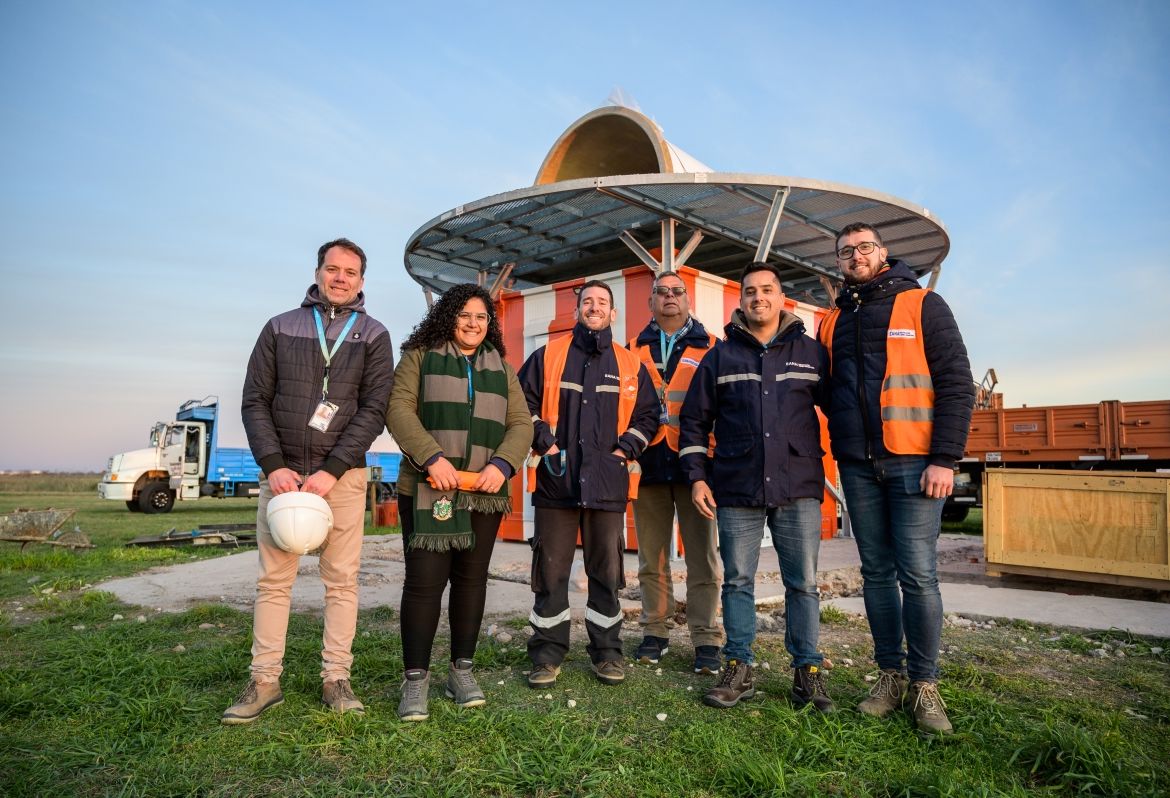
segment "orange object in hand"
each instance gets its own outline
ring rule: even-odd
[[[470,492],[474,491],[473,487],[479,478],[479,472],[456,471],[458,482],[458,490]],[[428,475],[426,479],[432,488],[437,490],[433,478]]]

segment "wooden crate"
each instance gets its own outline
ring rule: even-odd
[[[1170,513],[1170,474],[1136,474],[1132,472],[1100,471],[1090,472],[1024,469],[990,469],[984,473],[984,536],[988,574],[1019,573],[1170,590],[1170,535],[1167,524]]]

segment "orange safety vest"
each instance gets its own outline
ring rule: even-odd
[[[886,342],[886,368],[880,396],[883,442],[886,449],[894,454],[921,455],[929,454],[933,427],[934,389],[925,353],[921,308],[928,289],[912,289],[896,295],[890,318]],[[829,350],[831,368],[833,335],[840,308],[834,308],[823,320],[818,330],[818,340]],[[858,380],[864,379],[864,374],[858,374]]]
[[[544,379],[541,416],[554,434],[559,420],[559,409],[561,381],[573,335],[565,335],[546,345],[544,356]],[[617,433],[619,437],[628,429],[637,402],[640,362],[635,354],[612,342],[619,375],[617,419]],[[636,499],[641,471],[640,465],[631,458],[627,464],[630,476],[629,480],[628,499]],[[536,468],[541,457],[532,451],[527,464],[527,492],[534,492],[536,487]]]
[[[690,347],[684,349],[669,383],[664,385],[662,373],[653,359],[649,345],[637,346],[636,339],[631,339],[629,346],[631,351],[637,351],[639,358],[646,368],[658,396],[666,408],[667,419],[649,445],[654,445],[665,440],[670,449],[677,453],[679,449],[679,420],[681,408],[690,384],[700,362],[714,346],[718,339],[708,332],[709,346],[705,349]],[[711,435],[709,452],[713,457],[714,436]]]

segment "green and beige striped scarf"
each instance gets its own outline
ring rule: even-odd
[[[441,447],[445,456],[457,470],[477,472],[484,468],[504,437],[508,400],[508,378],[499,352],[485,341],[470,359],[462,354],[452,341],[425,353],[420,368],[419,416],[423,425]],[[411,548],[438,551],[473,548],[475,542],[469,512],[507,512],[511,510],[508,481],[494,494],[457,491],[435,491],[427,482],[423,474],[416,489],[413,532],[408,543]]]

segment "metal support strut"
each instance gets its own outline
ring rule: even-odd
[[[790,190],[788,186],[776,191],[764,226],[761,233],[754,260],[759,263],[767,260],[767,255],[770,250],[783,213],[784,206]]]

